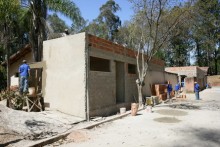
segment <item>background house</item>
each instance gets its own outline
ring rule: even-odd
[[[19,81],[18,72],[19,66],[23,63],[21,62],[25,59],[28,63],[33,63],[33,57],[30,45],[27,45],[25,46],[21,49],[12,55],[11,55],[9,59],[10,67],[9,73],[10,79],[10,86],[18,86]],[[6,66],[6,62],[3,62],[2,65]]]
[[[166,67],[165,70],[167,72],[174,73],[178,74],[179,80],[184,88],[185,91],[188,92],[194,92],[194,83],[196,80],[199,84],[201,88],[205,88],[205,87],[207,83],[207,77],[208,67],[189,66],[184,66],[186,67]]]

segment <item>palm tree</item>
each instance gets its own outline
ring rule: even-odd
[[[79,24],[83,21],[83,18],[82,18],[79,10],[75,4],[75,3],[70,0],[22,0],[22,6],[28,9],[27,17],[28,16],[29,16],[30,28],[29,34],[30,44],[31,44],[35,62],[43,60],[42,59],[42,58],[43,41],[46,40],[46,22],[47,14],[48,10],[52,11],[59,12],[70,18],[74,23]]]

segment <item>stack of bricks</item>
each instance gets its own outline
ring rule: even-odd
[[[167,86],[164,84],[156,84],[152,86],[152,95],[154,95],[158,96],[160,100],[164,100],[163,101],[167,99]]]

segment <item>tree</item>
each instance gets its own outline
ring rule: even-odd
[[[213,72],[215,74],[219,73],[218,72],[219,50],[218,46],[220,38],[219,34],[220,30],[220,4],[219,0],[207,1],[209,0],[197,0],[194,5],[192,13],[193,13],[193,20],[194,20],[192,28],[192,38],[194,41],[195,46],[196,64],[200,66],[209,66]]]
[[[109,37],[108,38],[108,33],[107,29],[108,31],[106,24],[100,23],[99,22],[96,18],[95,20],[94,20],[90,23],[89,24],[89,25],[85,27],[85,31],[89,33],[90,34],[94,35],[101,38],[108,39]]]
[[[187,21],[185,21],[182,23],[178,23],[174,29],[170,32],[169,38],[167,44],[167,49],[165,49],[165,53],[164,51],[166,64],[168,66],[189,66],[190,64],[190,53],[193,47],[192,46],[192,42],[190,36],[190,29],[189,29],[192,23],[190,22],[192,22],[190,17],[188,17]],[[170,10],[174,12],[172,13],[175,15],[180,15],[179,12],[181,12],[182,11],[178,9],[186,9],[183,7],[187,7],[189,6],[185,6],[181,7],[174,7],[174,8]],[[171,16],[169,17],[174,17],[172,16]]]
[[[109,0],[105,3],[107,4],[102,5],[102,7],[100,9],[100,13],[98,17],[99,22],[106,24],[108,32],[108,39],[112,41],[114,40],[114,36],[117,32],[119,27],[121,26],[121,22],[119,17],[114,14],[119,10],[120,10],[120,8],[118,4],[116,4],[114,0]]]
[[[4,1],[6,0],[0,0],[0,18],[1,22],[0,27],[1,32],[0,35],[0,42],[2,46],[3,44],[3,48],[6,52],[7,71],[7,85],[8,91],[10,86],[9,70],[10,62],[9,64],[10,48],[11,44],[14,39],[15,35],[14,37],[13,33],[12,33],[15,26],[16,19],[18,18],[17,16],[19,9],[19,7],[20,3],[16,0],[10,0]]]
[[[74,34],[79,33],[84,31],[88,22],[89,21],[85,21],[84,19],[82,20],[78,23],[72,23],[71,28],[70,27],[71,34]]]
[[[85,29],[85,30],[91,34],[95,35],[99,37],[113,41],[115,40],[115,37],[117,33],[120,26],[121,26],[121,22],[120,18],[116,15],[115,14],[120,8],[118,4],[116,4],[114,0],[108,0],[105,4],[100,7],[100,12],[99,16],[90,23]]]
[[[51,15],[50,14],[47,18],[48,23],[49,22],[51,28],[54,33],[61,33],[65,31],[63,30],[70,28],[66,25],[65,21],[64,21],[58,17],[59,16],[55,13]]]
[[[75,3],[70,0],[22,0],[22,6],[28,8],[28,13],[31,14],[30,19],[30,32],[29,32],[31,47],[32,45],[32,50],[34,54],[34,60],[37,61],[41,61],[42,57],[43,42],[46,38],[46,25],[45,21],[47,16],[47,11],[49,10],[57,12],[60,12],[65,15],[72,19],[74,23],[78,23],[82,21],[83,19],[80,14],[80,10],[76,7]]]
[[[136,51],[136,57],[138,76],[138,80],[137,78],[136,83],[138,90],[139,107],[142,106],[142,89],[145,84],[144,81],[148,70],[149,64],[158,51],[163,48],[171,32],[179,22],[186,20],[184,19],[187,9],[177,9],[182,12],[176,13],[172,15],[173,17],[171,18],[172,11],[168,11],[169,1],[165,0],[130,0],[134,7],[136,13],[133,20],[130,35],[130,39]]]

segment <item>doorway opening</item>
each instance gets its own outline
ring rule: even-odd
[[[116,103],[121,103],[125,102],[125,67],[123,62],[120,62],[116,61]]]

